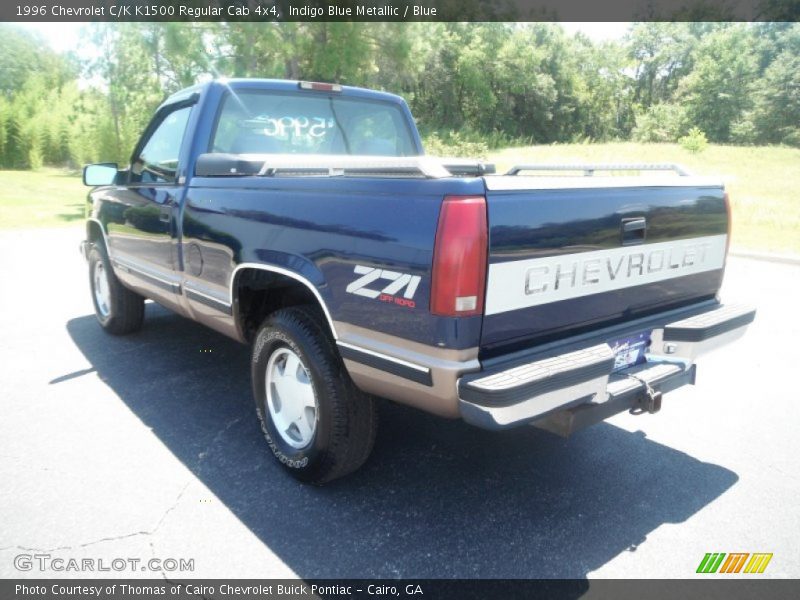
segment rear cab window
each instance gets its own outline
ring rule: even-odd
[[[404,113],[398,106],[390,103],[315,92],[283,92],[268,90],[231,90],[224,98],[209,150],[218,153],[245,154],[289,154],[413,156],[418,153]]]

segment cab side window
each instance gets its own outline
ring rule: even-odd
[[[179,153],[191,110],[193,106],[186,106],[166,114],[147,140],[131,166],[131,182],[138,183],[174,183],[176,179]]]

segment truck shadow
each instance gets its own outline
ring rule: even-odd
[[[567,440],[530,428],[495,434],[386,403],[381,408],[381,427],[373,456],[359,473],[323,488],[305,487],[284,474],[269,455],[254,414],[249,388],[249,349],[154,305],[148,305],[145,328],[139,334],[117,339],[102,333],[91,315],[68,322],[68,333],[99,375],[143,422],[253,533],[302,578],[338,577],[491,578],[583,578],[621,553],[632,552],[661,524],[683,522],[734,485],[738,478],[731,470],[707,463],[604,422]],[[158,381],[169,391],[154,397],[142,383]]]

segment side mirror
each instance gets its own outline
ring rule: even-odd
[[[86,165],[83,170],[83,184],[89,186],[97,186],[110,185],[114,183],[118,172],[118,167],[117,163],[101,163],[97,164]]]

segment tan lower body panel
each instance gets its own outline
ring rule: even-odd
[[[457,380],[462,374],[480,370],[480,365],[477,359],[478,349],[454,350],[437,348],[341,322],[335,322],[340,344],[388,359],[393,359],[407,366],[415,366],[421,372],[429,372],[432,385],[427,385],[348,358],[344,359],[345,366],[356,385],[363,391],[423,410],[447,418],[460,418],[457,390]]]

